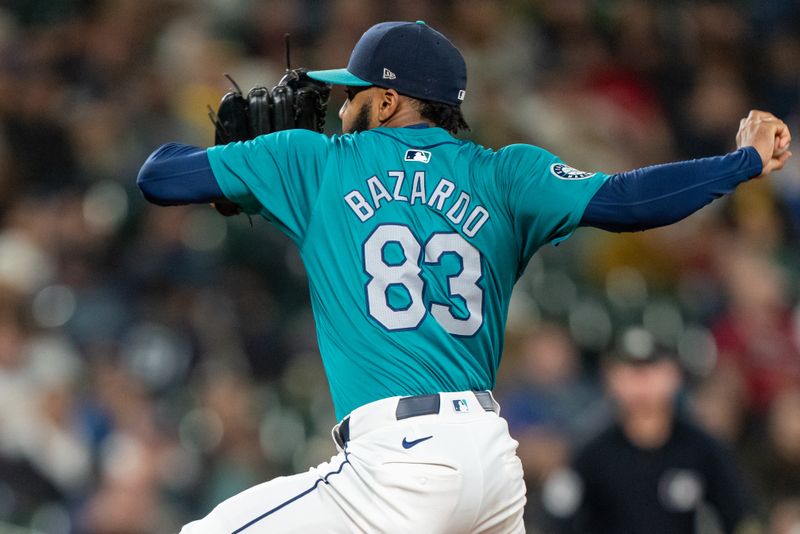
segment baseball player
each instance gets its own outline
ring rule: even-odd
[[[502,353],[505,322],[512,288],[539,246],[564,240],[581,224],[617,231],[641,230],[677,221],[748,179],[780,169],[789,156],[790,133],[784,123],[768,113],[754,111],[743,121],[737,138],[740,149],[724,156],[645,168],[615,175],[574,169],[544,149],[519,143],[494,151],[453,136],[467,125],[459,108],[466,95],[466,65],[459,51],[446,37],[422,22],[383,22],[369,29],[356,44],[346,68],[308,73],[312,79],[345,86],[347,98],[339,113],[345,134],[330,136],[297,128],[206,149],[171,143],[157,149],[143,165],[137,181],[146,198],[160,205],[213,202],[263,217],[279,227],[298,245],[307,272],[319,346],[339,422],[332,432],[340,454],[307,472],[266,482],[220,503],[207,517],[184,526],[185,533],[366,532],[523,532],[524,484],[514,442],[491,394]]]

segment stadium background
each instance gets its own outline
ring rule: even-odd
[[[453,39],[467,58],[469,81],[465,110],[473,140],[492,147],[524,141],[550,149],[576,168],[612,172],[670,160],[724,153],[733,148],[738,121],[752,106],[772,111],[800,132],[800,8],[794,0],[723,2],[600,0],[519,1],[215,0],[4,0],[0,6],[0,520],[8,531],[128,533],[169,532],[231,494],[271,477],[303,470],[334,453],[329,431],[335,421],[318,355],[302,265],[290,242],[262,220],[224,219],[207,207],[156,208],[145,203],[134,186],[138,167],[156,146],[171,139],[208,146],[213,134],[204,110],[229,88],[221,74],[228,72],[245,88],[277,82],[284,65],[283,32],[292,32],[294,65],[319,68],[344,65],[359,34],[378,20],[425,20]],[[630,325],[644,325],[661,342],[676,349],[688,373],[680,405],[735,450],[762,507],[764,524],[774,533],[797,532],[800,524],[800,309],[798,305],[800,206],[800,159],[773,179],[746,184],[733,196],[667,229],[618,236],[584,228],[562,246],[541,251],[518,285],[510,317],[506,352],[496,392],[520,446],[529,488],[528,532],[548,532],[548,499],[541,499],[546,480],[608,414],[597,363]],[[341,90],[331,98],[328,132],[337,132]]]

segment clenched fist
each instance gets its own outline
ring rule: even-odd
[[[750,146],[755,148],[761,157],[763,167],[762,176],[781,169],[792,154],[788,149],[791,141],[791,136],[787,125],[771,113],[757,110],[751,110],[747,117],[740,121],[740,127],[736,137],[738,148]]]

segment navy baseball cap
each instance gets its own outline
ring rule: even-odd
[[[464,100],[466,87],[466,64],[460,52],[445,36],[422,21],[414,22],[384,22],[373,26],[365,32],[353,49],[346,68],[307,72],[311,78],[328,83],[349,86],[377,86],[394,89],[401,94],[420,99],[455,105],[459,105]]]
[[[628,328],[622,333],[615,349],[609,354],[610,360],[633,365],[645,365],[668,360],[677,361],[677,355],[675,351],[659,343],[651,332],[640,326],[633,326]]]

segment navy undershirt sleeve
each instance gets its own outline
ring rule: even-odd
[[[170,143],[162,146],[152,153],[140,169],[137,179],[137,184],[146,199],[151,202],[163,206],[214,202],[225,198],[213,174],[205,149],[189,145]]]
[[[762,163],[759,154],[753,147],[745,147],[726,155],[646,167],[610,176],[588,204],[580,224],[615,232],[638,231],[671,224],[688,216],[720,196],[730,193],[741,183],[762,173]]]

